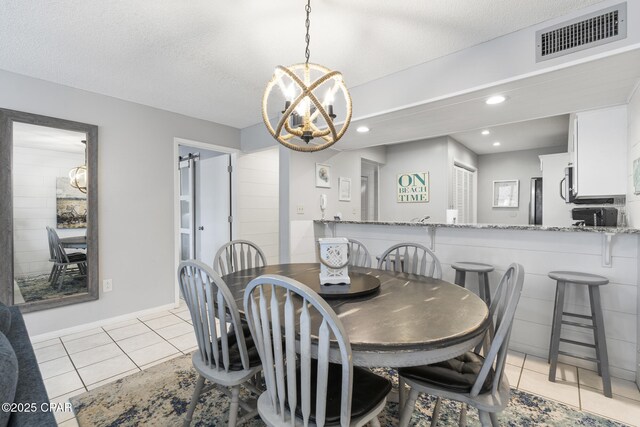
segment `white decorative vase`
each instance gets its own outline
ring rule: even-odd
[[[348,274],[349,252],[349,242],[347,238],[321,238],[318,240],[320,263],[320,281],[321,285],[341,284],[350,284],[350,278]]]

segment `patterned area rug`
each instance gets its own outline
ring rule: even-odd
[[[191,356],[182,356],[73,398],[71,400],[80,426],[178,426],[182,424],[195,384],[196,374],[191,365]],[[623,424],[575,410],[564,405],[523,392],[514,390],[508,407],[499,417],[502,426],[625,426]],[[229,399],[219,391],[213,390],[200,398],[192,421],[192,426],[227,426]],[[412,426],[429,426],[435,398],[423,395],[419,399],[411,422]],[[457,426],[459,414],[459,404],[444,400],[439,426]],[[387,427],[398,426],[398,404],[388,403],[380,417],[381,425]],[[479,426],[476,410],[468,409],[468,426]],[[244,424],[249,427],[265,426],[259,417]]]
[[[15,279],[25,302],[37,301],[63,297],[87,292],[87,285],[86,276],[80,275],[74,270],[65,276],[64,284],[59,292],[58,290],[59,282],[53,285],[49,282],[49,274],[45,274],[36,276],[31,276]]]

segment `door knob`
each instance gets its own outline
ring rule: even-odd
[[[204,230],[204,226],[199,226],[198,229],[199,230],[201,231]]]

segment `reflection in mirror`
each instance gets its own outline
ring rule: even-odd
[[[0,195],[0,264],[0,303],[20,305],[21,312],[41,310],[98,299],[99,258],[98,225],[98,153],[98,127],[94,125],[0,108]]]
[[[14,304],[19,304],[58,299],[70,296],[88,293],[87,268],[87,202],[86,133],[17,122],[13,122],[13,205],[14,243]]]

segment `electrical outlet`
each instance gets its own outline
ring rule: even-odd
[[[112,279],[104,279],[103,282],[103,292],[110,292],[113,290],[113,286]]]
[[[357,215],[357,208],[353,208],[353,215]]]
[[[297,214],[301,215],[304,214],[304,206],[302,205],[297,205]]]

